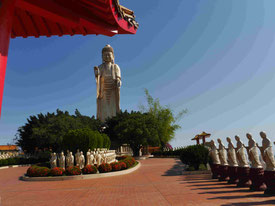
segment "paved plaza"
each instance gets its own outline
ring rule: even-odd
[[[26,171],[27,167],[12,168],[0,170],[0,184],[1,206],[30,206],[35,205],[44,206],[48,205],[59,206],[89,205],[104,206],[158,206],[181,205],[185,206],[204,205],[221,205],[225,206],[244,205],[275,205],[275,197],[265,197],[262,192],[250,192],[245,188],[237,188],[233,185],[229,185],[224,182],[220,182],[210,179],[210,175],[206,174],[202,175],[182,175],[182,165],[179,160],[170,158],[162,159],[154,159],[141,160],[141,165],[140,169],[130,174],[121,176],[83,180],[54,181],[50,182],[28,182],[17,180]]]

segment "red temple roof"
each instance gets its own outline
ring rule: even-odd
[[[0,151],[18,151],[19,150],[18,147],[19,146],[13,145],[0,145]]]
[[[83,35],[94,34],[100,34],[108,36],[112,36],[116,34],[135,34],[139,25],[135,20],[134,12],[120,5],[118,0],[17,0],[15,7],[13,21],[11,36],[12,38],[19,37],[24,37],[35,36],[33,37],[45,36],[49,37],[55,35],[61,36],[64,35],[72,35],[79,34]]]

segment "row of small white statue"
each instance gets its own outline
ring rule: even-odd
[[[3,151],[2,155],[0,151],[0,159],[6,159],[15,157],[19,156],[19,152],[12,153],[4,152]]]
[[[263,160],[266,166],[265,171],[275,171],[275,162],[274,155],[272,149],[272,142],[267,138],[266,133],[262,131],[260,135],[262,139],[262,146],[259,146],[252,137],[251,133],[247,133],[246,136],[248,140],[248,146],[246,147],[241,141],[239,136],[236,135],[235,138],[237,142],[237,147],[235,148],[230,138],[227,136],[228,148],[225,148],[221,140],[222,139],[217,139],[219,145],[218,149],[216,146],[214,140],[212,140],[208,144],[210,147],[210,155],[213,161],[213,164],[227,165],[231,166],[246,167],[250,167],[245,153],[246,150],[252,168],[263,168],[263,164],[262,166],[257,149],[259,149]]]
[[[70,166],[74,166],[74,161],[76,162],[76,166],[79,166],[81,170],[85,165],[85,158],[82,151],[80,153],[78,149],[77,151],[74,158],[74,155],[68,149],[67,152],[66,158],[63,152],[60,153],[59,157],[57,157],[56,153],[51,153],[51,158],[50,160],[51,168],[53,168],[57,167],[57,161],[60,167],[65,169],[65,164],[68,168]],[[106,150],[102,151],[97,150],[95,151],[91,151],[90,148],[86,154],[86,165],[95,165],[93,164],[99,165],[103,163],[107,163],[108,159],[106,154],[107,152]],[[114,156],[112,159],[114,159],[115,161],[115,154],[111,156]]]

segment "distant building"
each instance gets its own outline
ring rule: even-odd
[[[15,145],[0,145],[0,153],[14,153],[19,152],[19,147]]]

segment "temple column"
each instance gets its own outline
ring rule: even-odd
[[[12,21],[14,13],[15,4],[16,0],[0,0],[0,118],[1,116],[2,104],[4,88],[4,84],[6,69],[8,54],[9,44],[12,28]]]

